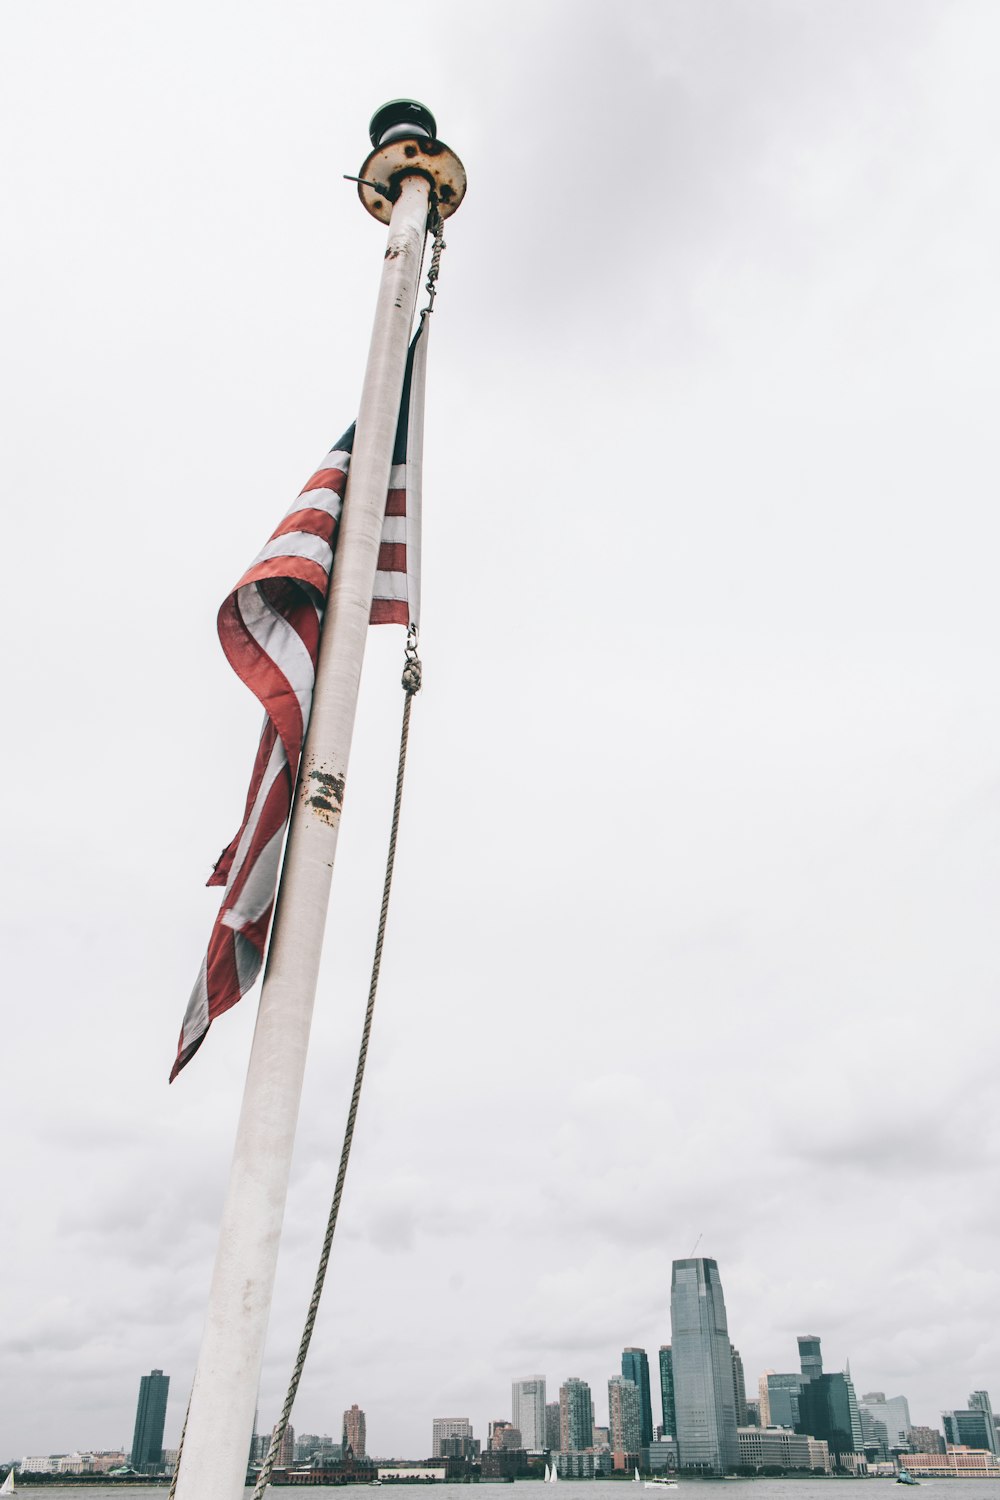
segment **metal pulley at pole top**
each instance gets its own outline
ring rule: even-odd
[[[413,100],[399,99],[387,102],[373,115],[369,129],[373,149],[356,179],[360,198],[369,213],[384,223],[390,223],[391,211],[404,178],[418,174],[427,180],[434,203],[442,218],[448,218],[460,205],[466,192],[466,175],[463,165],[454,152],[436,138],[436,120],[427,107]]]
[[[287,842],[199,1358],[188,1412],[176,1482],[176,1500],[238,1500],[243,1495],[326,918],[407,357],[428,225],[455,212],[465,195],[466,173],[457,155],[437,139],[434,115],[415,100],[393,100],[374,113],[370,128],[372,149],[356,179],[362,204],[389,230],[318,657],[309,723],[289,824]]]

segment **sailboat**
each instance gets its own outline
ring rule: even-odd
[[[640,1480],[640,1471],[637,1465],[634,1470],[634,1482],[639,1484]]]
[[[0,1489],[0,1496],[12,1495],[15,1493],[14,1474],[14,1467],[12,1465]]]

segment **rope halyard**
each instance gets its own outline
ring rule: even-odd
[[[402,686],[405,693],[393,810],[379,921],[367,1004],[353,1088],[335,1187],[307,1316],[289,1386],[278,1422],[274,1427],[268,1452],[254,1488],[252,1500],[260,1500],[267,1486],[290,1416],[306,1359],[318,1311],[339,1213],[354,1132],[370,1039],[386,927],[400,816],[412,701],[421,686],[422,668],[417,652],[417,629],[412,623],[408,629]]]
[[[429,298],[428,304],[420,313],[421,318],[434,310],[434,301],[437,294],[437,282],[440,270],[440,261],[443,250],[447,248],[443,233],[443,221],[436,202],[433,198],[427,226],[434,236],[431,259],[425,289]]]

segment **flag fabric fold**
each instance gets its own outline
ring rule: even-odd
[[[220,856],[208,884],[225,887],[221,904],[182,1026],[171,1082],[196,1052],[213,1021],[250,990],[262,966],[274,905],[282,852],[302,750],[309,721],[321,630],[354,440],[353,424],[325,457],[267,543],[220,608],[217,625],[220,642],[231,667],[261,703],[266,713],[239,832]],[[370,623],[419,624],[419,589],[422,432],[428,319],[423,318],[410,347],[388,489]]]

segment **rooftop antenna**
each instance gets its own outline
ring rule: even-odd
[[[703,1237],[703,1232],[700,1232],[690,1253],[689,1259],[694,1257],[695,1252]]]

